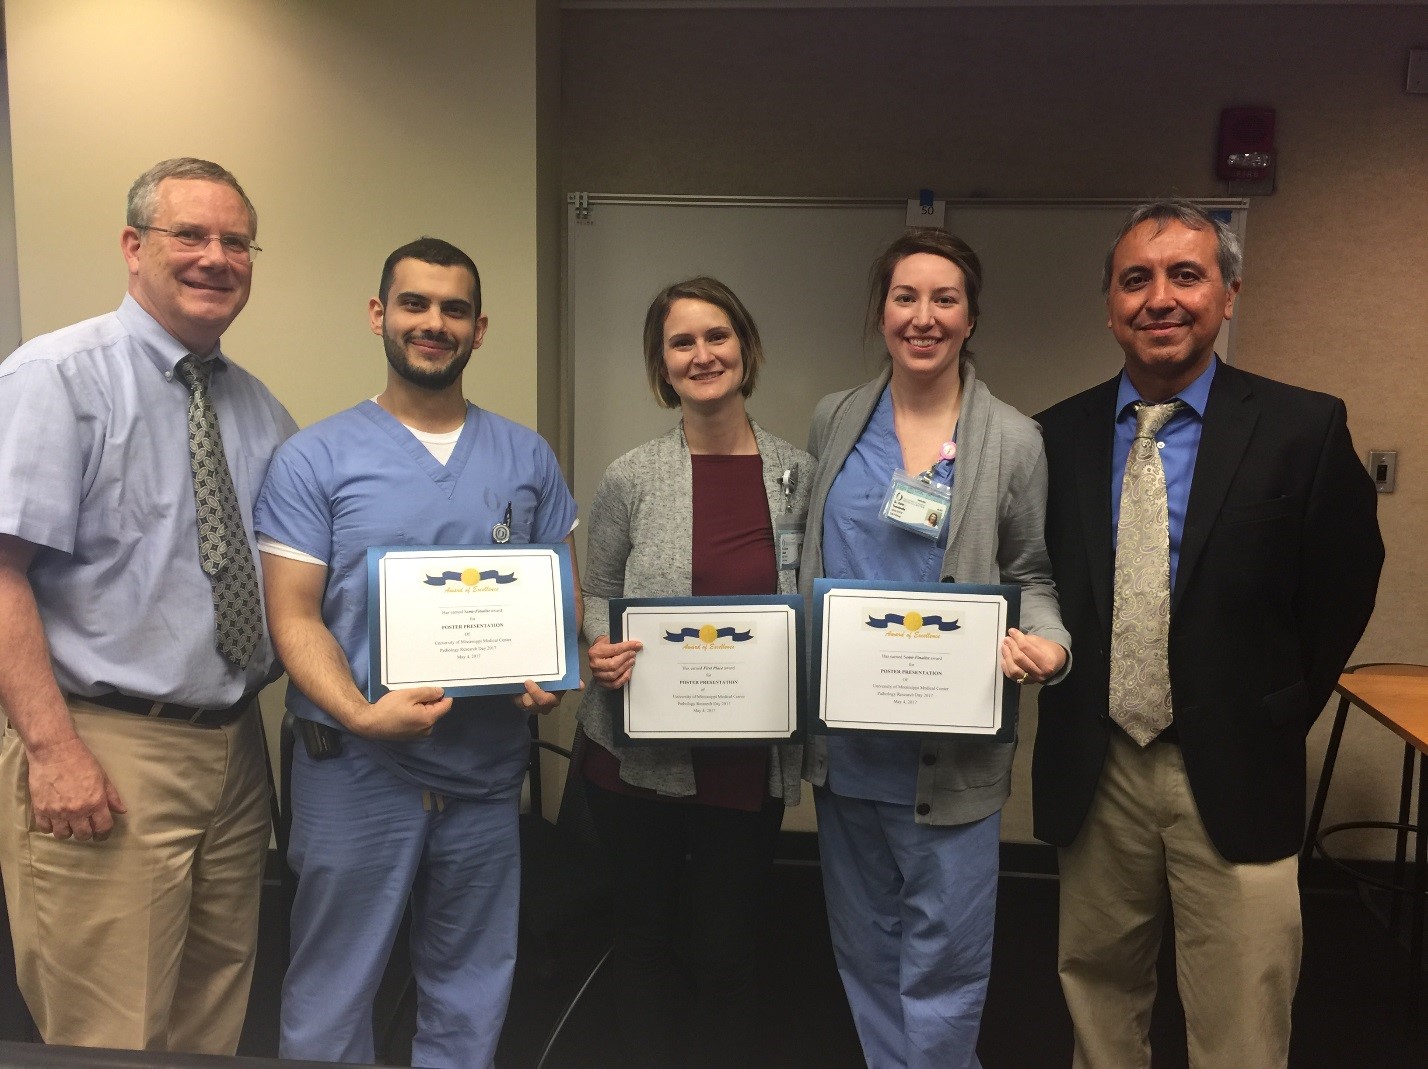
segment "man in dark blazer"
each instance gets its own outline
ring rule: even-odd
[[[1060,975],[1075,1028],[1076,1069],[1130,1069],[1150,1064],[1148,1030],[1162,928],[1173,907],[1179,981],[1193,1066],[1249,1069],[1285,1065],[1302,938],[1296,875],[1305,808],[1305,737],[1371,615],[1383,556],[1373,485],[1354,453],[1341,400],[1246,373],[1219,361],[1212,347],[1240,292],[1240,248],[1233,232],[1191,203],[1167,200],[1136,208],[1112,246],[1103,280],[1109,327],[1126,354],[1123,374],[1040,413],[1050,471],[1046,540],[1076,658],[1064,683],[1042,690],[1033,771],[1035,835],[1061,848]],[[1116,571],[1146,560],[1144,549],[1116,557],[1139,491],[1122,482],[1137,435],[1143,461],[1162,471],[1160,555],[1161,638],[1127,656],[1120,629],[1134,595]],[[1137,408],[1174,402],[1163,428],[1137,419]],[[1126,710],[1160,687],[1143,705],[1164,707],[1153,727]]]

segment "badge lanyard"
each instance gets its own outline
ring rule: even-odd
[[[956,452],[955,436],[942,444],[939,462],[919,474],[912,474],[901,468],[894,470],[880,510],[881,518],[895,526],[934,541],[939,540],[947,529],[952,491],[950,480]]]
[[[792,469],[785,469],[780,478],[785,507],[784,512],[775,522],[775,538],[779,570],[789,572],[798,568],[806,531],[806,517],[796,519],[792,513],[792,497],[797,485],[797,473]]]

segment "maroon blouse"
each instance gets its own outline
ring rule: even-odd
[[[777,593],[778,576],[773,533],[763,480],[762,457],[753,456],[693,455],[691,589],[692,596],[753,595]],[[586,749],[584,771],[587,778],[601,788],[626,794],[697,803],[747,811],[758,811],[767,798],[768,746],[691,748],[697,793],[688,798],[671,799],[652,790],[627,784],[619,779],[619,758],[592,741]]]

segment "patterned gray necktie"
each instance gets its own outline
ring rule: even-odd
[[[188,429],[201,565],[212,586],[218,651],[235,666],[245,667],[262,639],[263,625],[256,570],[242,522],[240,509],[225,456],[217,416],[208,391],[212,365],[190,355],[178,363],[176,373],[189,389]]]
[[[1140,405],[1136,410],[1137,425],[1126,464],[1121,491],[1114,579],[1114,595],[1110,666],[1110,715],[1139,746],[1146,746],[1172,723],[1172,708],[1168,652],[1170,604],[1169,531],[1166,478],[1155,436],[1182,403],[1174,401],[1162,405]]]

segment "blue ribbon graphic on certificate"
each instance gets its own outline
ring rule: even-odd
[[[947,632],[959,629],[960,625],[956,618],[945,620],[939,615],[923,616],[914,610],[904,613],[886,613],[880,618],[868,617],[867,626],[882,629],[897,625],[910,632],[916,632],[925,627],[933,627],[940,631]]]
[[[709,624],[705,624],[698,627],[684,627],[676,632],[667,630],[663,638],[668,642],[681,643],[688,639],[697,639],[705,643],[712,643],[721,638],[737,642],[744,642],[752,639],[752,630],[739,631],[731,626],[717,628]]]
[[[461,571],[447,571],[435,576],[428,575],[425,580],[426,584],[434,586],[444,586],[453,583],[468,587],[478,587],[484,582],[493,582],[503,585],[515,582],[518,577],[513,573],[502,574],[498,569],[481,570],[474,568],[468,568]]]

